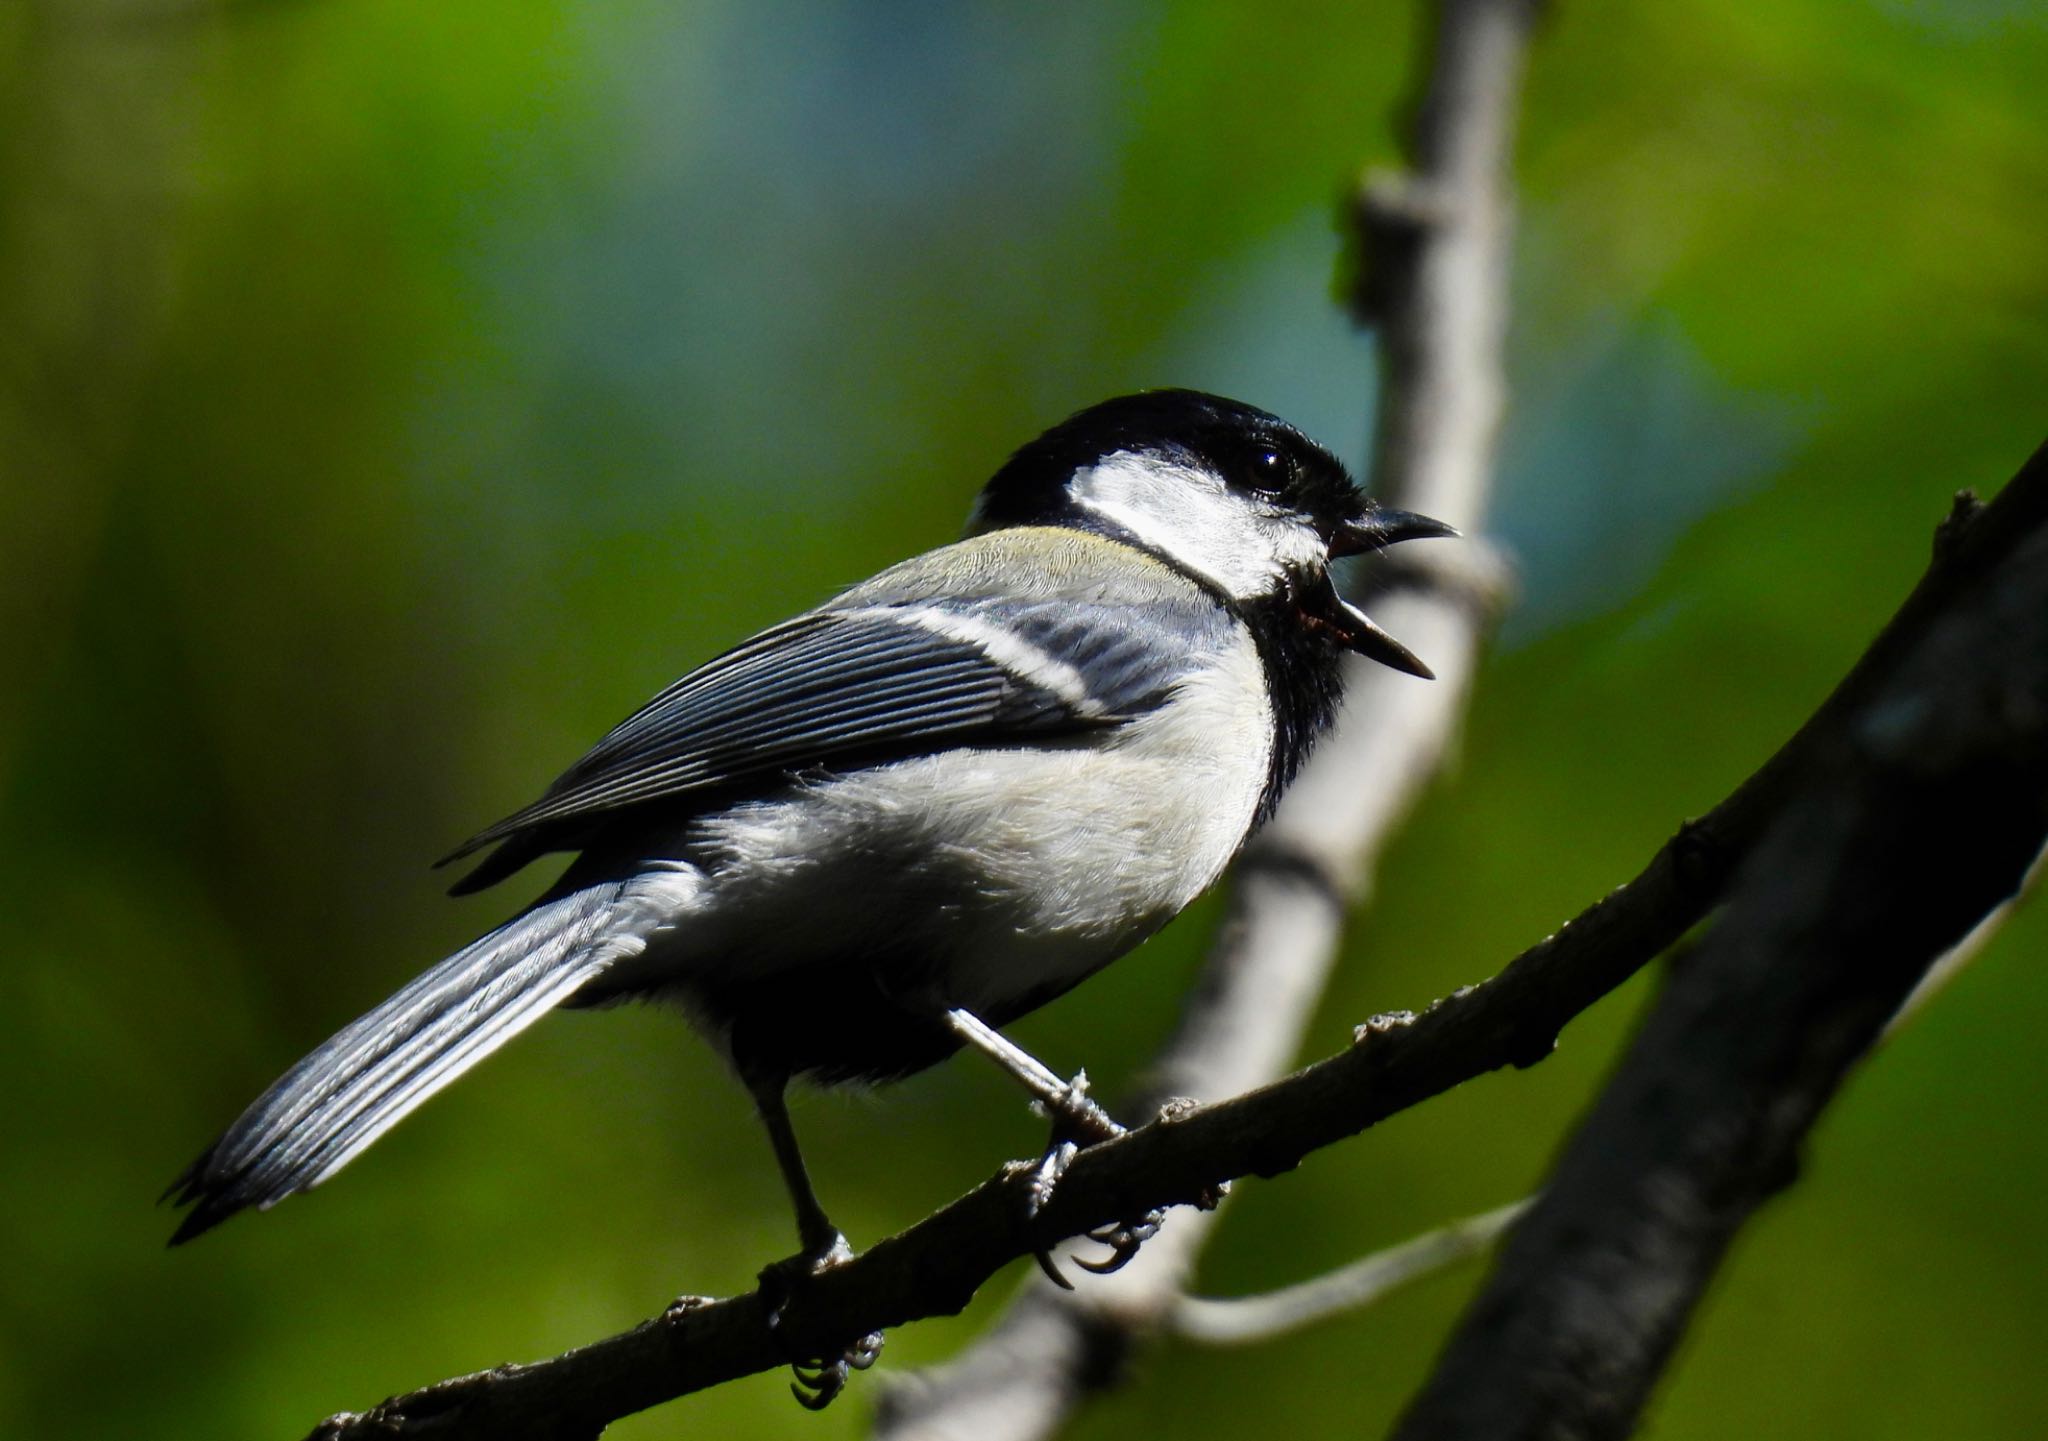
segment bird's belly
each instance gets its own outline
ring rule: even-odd
[[[999,1024],[1063,992],[1155,932],[1217,879],[1252,823],[1271,763],[1271,725],[1262,690],[1227,668],[1184,689],[1171,703],[1105,737],[1009,749],[958,749],[813,783],[697,821],[678,860],[700,877],[688,916],[651,942],[619,989],[671,988],[717,1033],[733,1026],[738,1012],[774,1002],[792,1034],[804,1028],[806,1008],[861,1008],[868,999],[927,1021],[953,1006],[965,1007]],[[848,1073],[901,1070],[878,1062]]]

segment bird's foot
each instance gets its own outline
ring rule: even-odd
[[[1108,1275],[1120,1270],[1136,1256],[1143,1243],[1157,1234],[1164,1222],[1165,1212],[1163,1208],[1152,1208],[1136,1219],[1112,1224],[1086,1233],[1088,1239],[1109,1248],[1110,1254],[1096,1261],[1070,1256],[1076,1266],[1095,1274]]]
[[[1045,1207],[1069,1164],[1084,1146],[1124,1135],[1128,1131],[1087,1095],[1088,1084],[1085,1071],[1077,1074],[1059,1093],[1040,1102],[1038,1107],[1052,1119],[1053,1129],[1049,1146],[1037,1164],[1024,1172],[1026,1218],[1035,1220]],[[1163,1210],[1154,1209],[1135,1219],[1109,1225],[1086,1233],[1088,1238],[1110,1248],[1110,1256],[1094,1261],[1073,1258],[1076,1265],[1095,1274],[1108,1274],[1121,1269],[1133,1258],[1144,1241],[1156,1235],[1163,1221]],[[1055,1284],[1070,1291],[1073,1285],[1060,1270],[1048,1248],[1033,1252],[1041,1271]]]
[[[800,1405],[814,1411],[824,1410],[845,1388],[853,1371],[866,1371],[877,1361],[883,1346],[884,1334],[872,1331],[848,1347],[834,1359],[793,1362],[791,1392]]]
[[[806,1409],[823,1410],[845,1389],[852,1371],[866,1371],[877,1361],[885,1340],[882,1332],[872,1332],[855,1341],[834,1357],[791,1356],[792,1394]],[[770,1264],[760,1272],[761,1291],[768,1305],[767,1325],[779,1337],[785,1310],[794,1291],[819,1274],[852,1260],[854,1252],[842,1233],[835,1231],[796,1255]]]

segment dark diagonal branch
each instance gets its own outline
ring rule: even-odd
[[[2048,831],[2048,533],[2038,524],[2048,471],[2042,452],[2000,500],[2001,509],[2031,507],[2037,523],[1991,566],[1970,566],[1930,623],[1901,634],[1852,715],[1830,729],[1827,748],[1808,747],[1763,840],[1741,865],[1723,918],[1675,971],[1617,1072],[1573,1141],[1397,1434],[1402,1441],[1512,1441],[1516,1438],[1617,1438],[1627,1435],[1734,1234],[1766,1199],[1794,1179],[1804,1138],[1845,1077],[1935,963],[2021,887]]]
[[[1924,948],[2007,891],[2018,872],[2007,867],[2042,799],[2048,720],[2048,447],[1987,508],[1961,505],[1940,534],[1934,566],[1868,652],[1803,729],[1728,801],[1666,845],[1640,875],[1486,981],[1410,1017],[1369,1024],[1347,1051],[1230,1102],[1181,1113],[1080,1153],[1037,1221],[1026,1223],[1013,1176],[998,1176],[907,1231],[797,1290],[773,1333],[761,1295],[681,1303],[636,1329],[546,1361],[462,1377],[323,1424],[319,1438],[590,1438],[624,1414],[807,1354],[831,1354],[865,1333],[960,1309],[998,1268],[1046,1243],[1159,1205],[1189,1203],[1222,1179],[1286,1172],[1314,1151],[1488,1070],[1542,1059],[1561,1026],[1669,945],[1715,903],[1739,865],[1770,835],[1745,877],[1800,874],[1840,914],[1747,898],[1724,950],[1752,963],[1804,934],[1829,984],[1869,996],[1840,1010],[1802,989],[1785,1019],[1720,1009],[1709,1016],[1735,1057],[1791,1082],[1762,1112],[1736,1111],[1759,1143],[1792,1134],[1915,978]],[[1780,1167],[1742,1185],[1715,1183],[1663,1221],[1709,1269],[1731,1215],[1785,1173]],[[1888,932],[1873,923],[1875,898],[1852,895],[1857,874],[1881,878],[1887,896],[1926,887],[1928,915]],[[1983,807],[1999,866],[1965,874],[1929,837],[1963,856],[1979,855],[1961,800]],[[1547,1274],[1547,1253],[1518,1241],[1501,1275]],[[1521,1315],[1522,1286],[1507,1285],[1507,1315]],[[1816,1059],[1787,1037],[1809,1036],[1826,1050]],[[1653,1315],[1656,1339],[1673,1334],[1673,1318]],[[1896,813],[1883,792],[1895,784],[1908,799]],[[1517,1235],[1555,1234],[1533,1221]]]
[[[1369,608],[1390,630],[1428,657],[1439,679],[1426,687],[1362,662],[1348,675],[1345,718],[1237,869],[1229,917],[1171,1042],[1152,1067],[1152,1098],[1231,1096],[1273,1079],[1295,1055],[1335,960],[1346,912],[1364,898],[1380,851],[1438,767],[1463,714],[1479,645],[1498,587],[1477,543],[1437,549],[1431,569],[1380,575]],[[1476,538],[1486,509],[1503,396],[1502,355],[1512,214],[1511,149],[1532,6],[1524,0],[1449,0],[1437,5],[1413,110],[1408,174],[1372,177],[1359,188],[1352,217],[1359,263],[1355,309],[1380,334],[1381,377],[1371,490],[1384,501],[1445,519]],[[1118,1374],[1124,1354],[1167,1322],[1217,1216],[1184,1210],[1122,1271],[1065,1293],[1042,1281],[1027,1288],[984,1338],[941,1369],[886,1381],[876,1432],[890,1441],[973,1433],[980,1441],[1026,1441],[1052,1433],[1088,1394]]]

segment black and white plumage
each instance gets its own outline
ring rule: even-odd
[[[457,891],[493,884],[550,850],[581,853],[560,881],[523,913],[429,971],[306,1057],[266,1092],[174,1185],[184,1241],[248,1206],[263,1208],[327,1178],[428,1097],[553,1008],[651,996],[678,1000],[753,1089],[794,1197],[807,1255],[841,1245],[805,1182],[781,1098],[790,1078],[876,1081],[911,1074],[960,1047],[962,1011],[998,1027],[1053,998],[1146,939],[1210,885],[1271,807],[1335,712],[1340,657],[1351,649],[1425,676],[1422,665],[1334,592],[1330,559],[1449,529],[1363,500],[1336,459],[1275,417],[1220,397],[1165,390],[1110,401],[1079,414],[1020,450],[985,487],[967,540],[904,562],[739,646],[675,683],[611,732],[534,803],[483,832],[455,854],[496,846]]]

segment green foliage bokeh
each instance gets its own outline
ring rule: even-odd
[[[1200,384],[1271,407],[1361,459],[1373,356],[1330,304],[1335,198],[1363,164],[1387,163],[1416,37],[1408,7],[1110,3],[1087,7],[575,4],[564,0],[22,0],[0,14],[0,1086],[12,1103],[0,1157],[0,1435],[272,1438],[440,1375],[553,1352],[646,1316],[677,1292],[731,1292],[791,1242],[779,1185],[741,1094],[673,1015],[631,1010],[551,1019],[323,1188],[172,1254],[154,1194],[279,1069],[519,898],[444,900],[424,861],[528,797],[608,724],[692,662],[889,561],[946,539],[1005,450],[1082,403],[1145,384]],[[1561,3],[1541,32],[1525,114],[1510,421],[1496,524],[1522,570],[1522,600],[1485,668],[1458,763],[1388,862],[1309,1047],[1338,1046],[1352,1021],[1474,981],[1632,871],[1681,817],[1708,807],[1790,733],[1907,589],[1953,489],[1996,487],[2041,438],[2048,379],[2048,18],[2017,0],[1799,0],[1771,5]],[[1818,1134],[1804,1181],[1743,1239],[1654,1409],[1661,1437],[2007,1438],[2039,1430],[2046,1102],[2030,1061],[2048,1018],[2039,914],[2028,913],[1858,1077]],[[1625,1033],[1640,983],[1573,1026],[1546,1066],[1485,1080],[1240,1196],[1201,1277],[1217,1293],[1278,1285],[1531,1188]],[[1168,1346],[1079,1435],[1373,1434],[1414,1387],[1477,1273],[1467,1268],[1289,1343],[1221,1356]],[[825,1198],[858,1242],[901,1227],[1039,1140],[1039,1128],[987,1068],[956,1063],[874,1098],[814,1097],[797,1114]],[[1165,1032],[1214,905],[1019,1029],[1027,1045],[1115,1090]],[[811,1419],[767,1376],[622,1424],[619,1436],[854,1434],[867,1391]],[[941,1359],[994,1314],[1000,1282],[965,1316],[892,1336],[885,1369]]]

